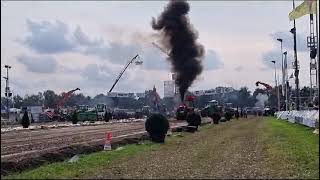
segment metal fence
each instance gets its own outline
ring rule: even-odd
[[[305,125],[306,126],[315,128],[319,128],[319,110],[309,110],[297,111],[293,110],[295,111],[280,111],[275,113],[276,118],[279,119],[286,120],[292,123],[296,123]]]

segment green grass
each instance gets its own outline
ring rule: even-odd
[[[277,170],[276,173],[280,174],[284,172],[289,173],[291,177],[296,178],[312,178],[319,179],[319,136],[312,133],[313,131],[312,129],[298,124],[293,124],[289,122],[281,120],[277,120],[274,118],[268,118],[265,129],[262,133],[263,133],[265,140],[265,146],[266,156],[268,160],[269,166],[273,167]]]
[[[79,161],[72,163],[67,162],[69,159],[63,162],[59,162],[43,165],[40,167],[30,170],[26,170],[20,173],[14,173],[7,176],[1,176],[1,179],[48,179],[67,178],[88,177],[92,175],[101,170],[112,163],[124,159],[129,158],[147,151],[152,151],[159,148],[161,146],[166,146],[171,144],[177,140],[185,136],[186,133],[181,132],[179,133],[174,133],[173,136],[166,137],[166,143],[162,145],[163,144],[156,144],[149,141],[143,141],[137,144],[131,144],[123,146],[123,149],[118,151],[106,151],[98,152],[87,155],[80,155]]]
[[[1,179],[47,179],[65,178],[78,177],[83,177],[84,175],[93,174],[98,170],[109,164],[113,162],[124,158],[128,158],[135,155],[158,147],[158,144],[154,144],[148,141],[144,141],[143,143],[137,144],[133,144],[124,146],[124,149],[117,151],[106,151],[94,153],[87,155],[80,155],[79,161],[72,163],[64,162],[60,162],[44,165],[38,168],[31,170],[27,170],[21,173],[15,173],[9,176],[1,177]]]

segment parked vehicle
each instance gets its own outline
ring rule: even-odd
[[[204,107],[201,111],[201,116],[204,117],[210,117],[212,118],[214,123],[217,124],[218,124],[221,119],[223,116],[224,115],[223,112],[222,106],[220,106],[218,105],[218,101],[214,100],[210,100],[212,101],[209,101],[205,108]]]
[[[116,119],[118,120],[123,119],[127,119],[129,117],[128,114],[127,114],[125,109],[121,109],[117,108],[115,110],[114,108],[112,115],[112,119]]]
[[[76,112],[77,113],[77,117],[79,121],[97,121],[98,119],[98,113],[96,109],[97,108],[89,108],[88,105],[82,105],[78,106],[78,108]]]

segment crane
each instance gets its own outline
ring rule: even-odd
[[[256,86],[260,86],[258,85],[260,84],[266,87],[267,90],[272,90],[272,86],[271,86],[268,84],[258,81],[256,82]]]
[[[61,99],[56,103],[56,107],[53,111],[49,109],[45,110],[42,114],[44,114],[51,119],[56,120],[60,120],[65,118],[61,112],[60,111],[60,107],[63,106],[67,99],[71,97],[70,96],[76,91],[81,89],[80,88],[76,88],[76,89],[71,90],[66,93],[62,93],[61,96],[62,94],[62,99]]]
[[[120,73],[116,79],[114,83],[111,88],[110,87],[109,93],[112,92],[113,89],[120,79],[123,74],[131,63],[136,59],[140,57],[139,56],[137,53],[137,55],[133,57],[130,61],[128,61],[124,68]],[[135,65],[136,63],[136,65],[140,65],[144,62],[140,61],[136,61]]]
[[[162,48],[157,44],[154,42],[151,43],[160,50],[169,57],[170,57],[170,52],[168,52]]]
[[[264,85],[262,86],[266,87],[267,92],[270,92],[268,93],[272,92],[272,86],[271,86],[268,84],[258,81],[255,83],[257,87],[258,86],[260,85],[258,84]]]

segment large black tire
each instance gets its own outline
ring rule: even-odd
[[[145,128],[147,132],[148,132],[150,136],[152,141],[158,143],[163,143],[167,132],[169,129],[169,121],[163,115],[159,114],[153,114],[149,117],[148,117],[145,123]]]
[[[189,132],[194,132],[198,130],[198,126],[201,125],[201,117],[200,115],[193,112],[189,114],[188,114],[186,118],[187,123],[188,121],[188,126],[194,126],[192,127],[188,127],[187,130]]]
[[[221,116],[217,113],[213,113],[211,117],[213,121],[214,124],[219,124],[219,122],[221,118]]]
[[[231,113],[227,112],[226,114],[225,112],[225,117],[226,121],[229,121],[232,117]]]
[[[165,142],[165,138],[166,134],[161,133],[157,134],[156,133],[152,133],[151,135],[150,133],[150,137],[153,142],[160,143],[164,143]]]
[[[178,120],[185,120],[186,118],[184,114],[177,113],[176,118]]]
[[[201,125],[201,117],[200,115],[193,112],[193,113],[188,114],[186,118],[186,122],[187,121],[189,126],[197,126]]]
[[[201,110],[203,111],[200,111],[202,117],[208,117],[208,112],[207,114],[206,110]]]

